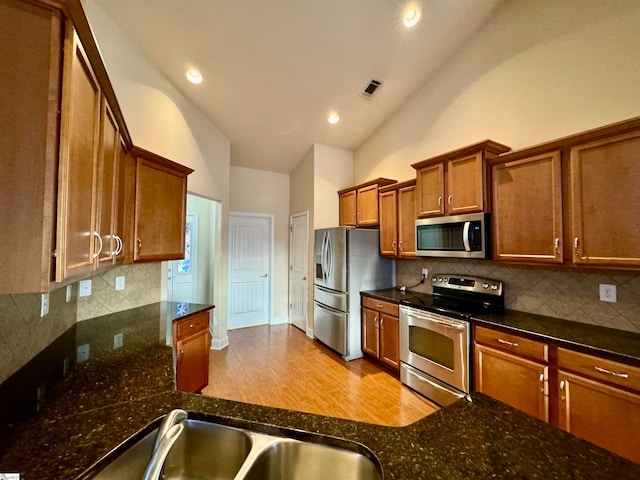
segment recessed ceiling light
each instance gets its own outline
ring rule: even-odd
[[[191,69],[186,72],[186,77],[188,81],[194,84],[199,84],[203,81],[203,77],[201,73],[196,69]]]
[[[328,122],[331,124],[335,124],[339,122],[340,121],[340,117],[337,113],[333,112],[328,117]]]
[[[403,22],[405,27],[409,28],[415,26],[419,21],[421,17],[421,11],[419,5],[413,3],[408,5],[405,11],[403,18]]]

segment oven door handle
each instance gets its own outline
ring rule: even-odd
[[[458,330],[464,330],[465,326],[463,325],[451,323],[444,321],[437,320],[433,319],[425,319],[426,321],[437,324],[443,326],[447,328],[452,328]]]
[[[470,221],[466,221],[468,222],[464,222],[463,233],[463,244],[466,252],[471,252],[471,248],[469,235],[471,223]]]
[[[407,324],[410,326],[420,326],[416,322],[428,322],[439,325],[444,327],[451,328],[458,330],[465,330],[467,327],[467,322],[462,322],[448,321],[440,318],[436,319],[430,316],[418,311],[406,309],[405,307],[401,307],[401,312],[407,316]],[[415,319],[415,321],[411,320]]]

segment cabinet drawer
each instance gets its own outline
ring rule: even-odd
[[[563,370],[571,371],[599,380],[633,390],[640,391],[640,368],[619,362],[569,350],[562,348],[558,348],[558,367]]]
[[[175,341],[179,341],[185,337],[206,329],[208,328],[209,320],[209,312],[204,312],[202,313],[188,317],[176,323],[176,337]]]
[[[369,309],[376,310],[382,313],[397,317],[399,316],[399,305],[369,297],[363,296],[362,299],[362,306]]]
[[[542,362],[548,362],[548,345],[544,343],[528,339],[515,335],[487,328],[476,326],[475,331],[475,340],[480,343],[505,351],[521,356]]]

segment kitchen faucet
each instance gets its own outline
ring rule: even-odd
[[[158,430],[154,444],[151,458],[140,480],[159,480],[161,476],[166,458],[172,447],[184,429],[184,423],[188,415],[186,411],[179,409],[174,409],[165,416]]]

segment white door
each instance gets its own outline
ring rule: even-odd
[[[185,302],[198,303],[197,292],[198,250],[198,213],[187,213],[185,231],[185,258],[182,260],[170,261],[168,264],[168,272],[169,276],[168,287],[168,300],[176,302]]]
[[[265,324],[269,324],[270,306],[271,235],[272,217],[234,214],[230,214],[229,221],[230,236],[229,245],[229,288],[228,325],[229,329]]]
[[[308,212],[290,216],[290,257],[289,280],[289,317],[292,324],[306,333],[307,329],[308,307]]]

